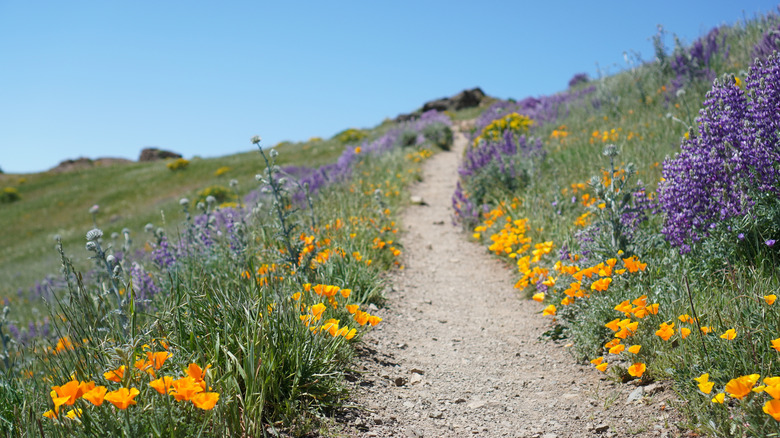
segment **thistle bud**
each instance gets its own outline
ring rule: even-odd
[[[96,228],[91,230],[87,232],[86,237],[87,241],[93,241],[98,239],[103,236],[103,232],[99,229]]]

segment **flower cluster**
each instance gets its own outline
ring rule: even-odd
[[[530,128],[533,124],[533,120],[526,116],[513,112],[501,118],[494,120],[482,129],[480,133],[473,141],[473,147],[478,148],[482,142],[493,142],[501,140],[504,136],[505,132],[509,131],[516,136],[527,134]]]
[[[691,80],[702,79],[712,79],[714,75],[712,68],[715,55],[723,51],[723,58],[728,58],[729,47],[725,45],[726,37],[726,32],[721,32],[721,28],[713,28],[707,35],[698,39],[687,49],[678,46],[671,60],[670,65],[672,70],[677,76],[673,82],[674,88],[678,88]]]
[[[737,377],[730,380],[723,386],[723,390],[712,397],[712,403],[720,404],[724,404],[727,399],[726,396],[740,401],[752,398],[757,398],[761,396],[755,394],[765,394],[769,397],[764,399],[765,401],[762,408],[763,412],[772,417],[775,421],[780,421],[780,377],[776,376],[769,376],[762,379],[760,374],[751,374]],[[705,373],[694,379],[700,392],[709,396],[712,392],[716,382],[709,380],[710,374]],[[760,379],[763,384],[756,385]]]
[[[666,216],[663,232],[671,243],[683,252],[689,251],[692,244],[705,238],[723,221],[743,214],[751,209],[757,194],[762,192],[777,193],[780,174],[776,164],[780,159],[780,141],[777,128],[780,118],[776,110],[780,103],[780,54],[752,66],[745,82],[745,90],[739,87],[731,76],[717,81],[710,92],[698,119],[699,133],[683,141],[680,153],[664,162],[663,175],[664,180],[660,185],[660,205]]]
[[[74,407],[65,414],[65,418],[75,420],[84,414],[83,409],[90,406],[99,407],[103,405],[104,401],[108,401],[119,410],[125,410],[137,403],[136,397],[142,392],[131,384],[141,381],[145,373],[155,380],[148,381],[146,385],[162,395],[169,394],[178,402],[190,402],[199,409],[212,410],[219,399],[219,393],[208,391],[205,379],[209,365],[204,369],[194,363],[189,364],[184,377],[163,376],[156,379],[156,374],[173,354],[167,351],[153,352],[147,350],[145,359],[138,359],[134,365],[136,373],[130,372],[124,364],[103,374],[104,381],[122,384],[118,389],[109,391],[108,386],[96,385],[95,380],[83,381],[74,378],[62,385],[52,387],[50,394],[53,408],[42,415],[53,420],[61,419],[60,410],[62,406]],[[81,398],[85,402],[78,402]]]
[[[352,290],[332,285],[319,284],[313,285],[307,283],[303,285],[303,291],[294,293],[291,297],[294,302],[299,302],[301,311],[300,320],[313,333],[327,333],[334,337],[343,337],[350,341],[357,333],[357,329],[344,325],[340,319],[332,318],[324,319],[325,312],[330,309],[335,310],[341,307],[347,311],[355,322],[361,326],[369,325],[376,326],[383,319],[359,309],[359,305],[346,301],[351,296]],[[304,304],[313,301],[319,301],[315,304],[311,305]],[[339,298],[345,300],[345,304],[340,305]],[[325,299],[324,303],[318,299]]]
[[[182,158],[178,158],[178,159],[170,161],[167,164],[166,162],[166,166],[169,170],[173,171],[177,171],[186,169],[190,163],[190,161],[186,159]]]

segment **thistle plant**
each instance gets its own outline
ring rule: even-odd
[[[278,230],[276,236],[284,247],[285,251],[283,258],[290,266],[297,266],[300,260],[301,246],[294,236],[297,224],[292,217],[295,211],[285,188],[286,180],[280,175],[281,169],[275,164],[278,153],[274,148],[267,155],[260,145],[261,139],[258,135],[251,138],[251,142],[257,146],[266,166],[264,174],[256,176],[257,181],[263,185],[263,190],[271,195],[272,201],[271,205]]]
[[[596,200],[587,208],[591,215],[596,218],[581,234],[591,236],[583,241],[587,252],[597,252],[605,259],[620,254],[631,256],[644,253],[653,240],[652,233],[640,233],[640,226],[655,209],[655,204],[647,194],[641,181],[633,182],[637,171],[634,163],[618,166],[615,158],[620,154],[616,145],[608,144],[603,151],[603,155],[609,159],[609,168],[603,171],[601,176],[593,176],[588,183],[596,195]]]

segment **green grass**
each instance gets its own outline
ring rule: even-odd
[[[60,260],[54,249],[54,236],[59,234],[68,254],[79,254],[83,252],[86,231],[92,228],[92,218],[88,211],[95,204],[100,206],[98,224],[108,235],[129,227],[135,240],[141,243],[149,237],[143,231],[145,223],[163,225],[163,215],[168,225],[176,224],[182,219],[178,202],[183,197],[195,199],[197,192],[211,185],[227,186],[231,179],[239,180],[238,191],[242,196],[258,187],[253,175],[262,172],[264,165],[258,152],[247,141],[249,152],[209,159],[193,158],[186,170],[170,171],[165,162],[137,163],[94,168],[63,173],[48,172],[24,175],[0,174],[0,186],[17,186],[22,200],[8,204],[0,204],[0,223],[4,224],[4,232],[0,234],[0,244],[4,249],[0,254],[0,297],[13,297],[18,288],[27,288],[47,275],[59,273]],[[315,167],[335,160],[343,152],[344,145],[335,139],[315,142],[285,143],[278,148],[280,165],[303,165]],[[85,269],[88,265],[84,259],[76,258],[74,262],[78,268]],[[214,176],[220,167],[230,167],[229,171],[220,176]],[[19,178],[24,178],[25,182],[18,184]]]

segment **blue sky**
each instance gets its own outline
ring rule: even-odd
[[[282,140],[301,141],[313,136],[328,137],[347,127],[373,127],[385,118],[412,111],[426,101],[478,86],[492,96],[520,98],[560,92],[575,73],[585,72],[595,78],[598,67],[613,74],[623,66],[623,51],[637,51],[648,61],[653,53],[650,39],[659,24],[689,43],[713,27],[777,9],[774,1],[606,1],[592,2],[456,1],[224,1],[48,1],[0,0],[0,168],[7,173],[43,171],[70,157],[122,157],[136,160],[143,147],[154,146],[193,156],[210,157],[251,150],[250,136],[260,134],[268,147]]]

